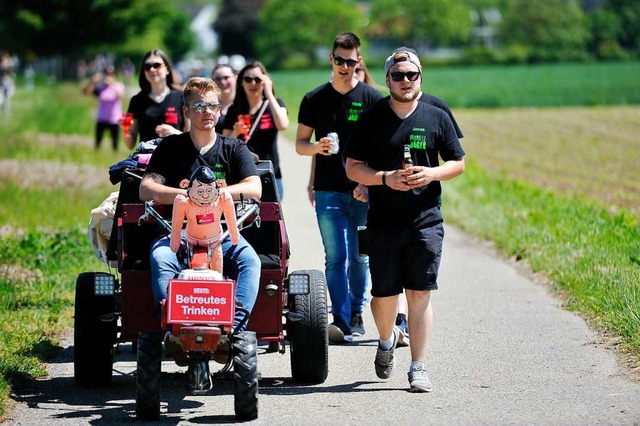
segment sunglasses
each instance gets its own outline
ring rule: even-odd
[[[201,102],[196,102],[192,105],[190,107],[194,109],[196,113],[200,114],[204,113],[207,109],[208,107],[212,112],[216,112],[220,110],[221,106],[222,105],[218,102],[207,102],[199,101]]]
[[[158,63],[145,63],[143,66],[145,71],[150,71],[153,69],[160,69],[163,65],[163,63],[162,63],[156,62]]]
[[[333,60],[335,65],[340,66],[344,65],[346,63],[349,68],[355,67],[358,61],[356,60],[350,59],[346,59],[335,55]]]
[[[262,81],[260,77],[243,76],[243,81],[246,83],[251,83],[255,82],[256,84],[260,84]]]
[[[410,82],[414,82],[419,79],[420,73],[421,72],[410,71],[412,72],[401,72],[397,71],[399,72],[394,72],[390,73],[390,76],[392,80],[396,82],[400,82],[404,80],[405,76]]]
[[[215,78],[214,76],[214,81],[217,82],[225,81],[231,78],[231,76],[216,76]]]
[[[359,73],[365,71],[361,68],[356,68],[355,71],[355,73]]]

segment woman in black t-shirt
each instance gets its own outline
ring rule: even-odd
[[[280,198],[283,196],[283,190],[277,143],[278,132],[286,129],[289,124],[286,107],[284,103],[280,98],[276,98],[272,82],[264,66],[260,62],[256,61],[246,65],[239,73],[238,78],[242,89],[237,91],[233,105],[229,109],[223,127],[223,135],[237,138],[245,141],[251,151],[257,155],[261,160],[268,160],[272,161]],[[238,118],[250,114],[250,123],[246,124]]]
[[[183,101],[182,92],[175,83],[171,62],[164,52],[158,49],[147,52],[143,58],[139,73],[140,92],[132,97],[127,112],[133,115],[133,124],[129,131],[129,136],[125,136],[125,144],[130,149],[134,148],[139,137],[141,142],[174,134],[178,134],[189,130],[189,121],[184,119],[182,112]]]

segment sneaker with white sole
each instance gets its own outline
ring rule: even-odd
[[[358,337],[364,336],[365,332],[363,321],[362,313],[354,312],[351,317],[351,321],[350,326],[353,336]]]
[[[427,372],[421,367],[419,367],[409,372],[408,375],[410,386],[409,392],[418,393],[431,392],[432,388],[432,384],[428,377]]]
[[[328,326],[328,332],[329,342],[332,344],[341,344],[353,341],[353,337],[352,332],[350,326],[346,322],[339,318],[335,318],[333,322]]]
[[[394,326],[392,334],[394,342],[392,347],[388,350],[383,350],[379,345],[377,348],[375,360],[374,362],[376,374],[379,378],[384,379],[388,379],[390,376],[395,366],[395,358],[394,353],[398,340],[400,332],[398,328]]]

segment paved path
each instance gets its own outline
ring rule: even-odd
[[[330,373],[325,384],[299,387],[290,381],[289,354],[260,354],[260,416],[256,424],[349,424],[520,425],[627,425],[640,424],[640,383],[633,381],[617,363],[615,355],[576,315],[561,309],[559,301],[542,286],[533,282],[494,254],[489,247],[448,226],[440,280],[441,289],[434,294],[435,324],[427,366],[435,389],[431,394],[408,394],[406,372],[410,360],[408,349],[398,349],[398,366],[395,375],[385,383],[374,376],[373,361],[377,336],[369,309],[365,315],[367,334],[349,346],[330,346]],[[73,386],[72,350],[70,346],[49,368],[52,376],[18,395],[19,404],[13,424],[27,425],[40,424],[121,424],[134,422],[134,383],[131,373],[135,367],[133,357],[125,351],[117,360],[113,384],[109,389],[86,392]],[[305,195],[310,161],[296,155],[292,145],[282,143],[281,150],[285,188],[284,210],[292,249],[291,270],[308,268],[323,269],[323,253],[313,211]],[[202,397],[185,395],[181,375],[169,374],[163,377],[163,403],[162,424],[198,424],[233,423],[233,401],[231,387],[223,384],[218,387],[218,395]],[[176,371],[176,367],[167,362],[162,371]],[[444,205],[446,210],[446,183]]]

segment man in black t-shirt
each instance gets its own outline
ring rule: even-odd
[[[190,132],[165,137],[154,152],[141,182],[139,194],[142,201],[152,200],[159,204],[171,204],[178,193],[186,196],[186,186],[182,185],[197,167],[205,165],[213,170],[221,190],[229,192],[235,199],[239,199],[241,192],[248,199],[260,199],[262,187],[253,158],[245,144],[237,139],[224,137],[215,133],[215,127],[220,111],[220,90],[211,79],[195,77],[187,81],[184,91],[184,116],[191,120]],[[243,237],[237,245],[232,245],[228,235],[222,243],[224,275],[237,280],[236,301],[251,312],[257,296],[261,269],[260,261],[256,253]],[[169,245],[169,235],[153,242],[151,254],[151,275],[154,299],[158,303],[167,297],[168,280],[176,276],[183,269]],[[244,315],[238,311],[234,323],[234,329]]]
[[[383,97],[378,91],[357,79],[354,74],[355,67],[362,60],[359,53],[360,41],[354,33],[341,33],[336,36],[329,58],[332,65],[333,79],[306,94],[301,103],[299,110],[296,149],[298,154],[315,156],[315,165],[313,185],[316,214],[325,252],[326,277],[332,308],[333,321],[329,326],[329,339],[332,344],[353,341],[353,335],[365,334],[362,313],[365,304],[368,279],[368,257],[359,255],[357,227],[365,225],[368,206],[366,199],[366,188],[347,178],[345,168],[344,146],[360,113]],[[340,148],[336,153],[330,149],[332,142],[326,135],[333,132],[338,134]],[[315,143],[310,139],[315,132]]]
[[[388,102],[381,102],[361,114],[351,134],[346,151],[348,177],[369,187],[369,211],[367,223],[373,297],[371,306],[380,337],[374,365],[378,377],[388,379],[395,365],[394,351],[399,339],[399,330],[395,325],[398,294],[405,290],[409,308],[410,347],[412,360],[409,371],[410,392],[430,392],[431,385],[425,369],[428,342],[432,321],[430,302],[431,291],[438,288],[437,281],[444,231],[440,209],[441,181],[454,178],[464,171],[464,151],[459,142],[455,128],[445,111],[419,101],[422,67],[416,54],[406,50],[396,50],[385,61],[386,83],[390,90],[391,97]],[[403,167],[403,155],[408,147],[413,166]]]

